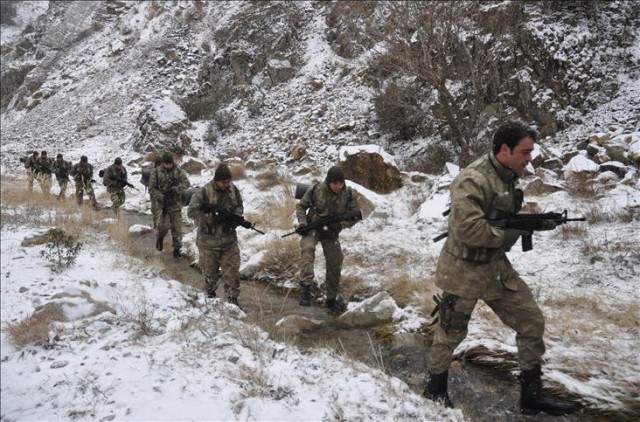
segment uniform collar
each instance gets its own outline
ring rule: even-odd
[[[507,182],[511,182],[517,180],[519,176],[514,172],[510,169],[501,164],[492,152],[488,153],[489,160],[496,171],[498,175],[503,181]]]

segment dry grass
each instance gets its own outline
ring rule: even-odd
[[[38,309],[31,315],[21,320],[14,323],[10,322],[4,324],[3,329],[10,341],[19,348],[23,348],[29,345],[47,346],[51,344],[53,340],[50,336],[55,321],[65,321],[66,319],[60,305],[52,303],[48,304]]]
[[[602,207],[595,203],[589,203],[586,208],[585,215],[584,215],[589,223],[593,224],[598,223],[614,222],[628,223],[632,222],[634,218],[634,214],[631,208],[627,208],[608,210],[603,209]]]
[[[238,180],[246,178],[246,167],[244,163],[237,162],[233,162],[229,164],[229,166],[233,180]]]
[[[277,167],[270,167],[262,172],[257,175],[256,174],[257,186],[259,190],[264,191],[276,186],[285,186],[289,184],[289,178],[285,175],[278,171]]]
[[[293,188],[289,185],[282,185],[278,191],[270,196],[267,200],[268,206],[264,207],[265,211],[256,216],[260,226],[268,228],[289,230],[292,229],[293,217],[295,213],[296,201],[294,198]]]
[[[297,237],[289,237],[287,238],[277,238],[269,242],[265,246],[266,252],[262,261],[263,265],[261,269],[255,277],[256,279],[264,281],[272,281],[276,280],[280,283],[289,280],[296,280],[298,271],[298,265],[300,257],[300,249]]]
[[[397,276],[391,279],[386,289],[398,305],[403,308],[410,304],[416,304],[423,314],[430,315],[435,306],[432,296],[441,291],[435,285],[433,280],[417,279],[402,275],[404,276]]]
[[[566,180],[566,190],[571,196],[588,199],[595,199],[603,194],[603,188],[596,182],[591,174],[587,172],[578,172],[573,174]]]
[[[578,295],[555,298],[551,298],[545,302],[547,306],[560,309],[567,309],[566,315],[582,315],[581,319],[585,319],[585,313],[591,314],[597,320],[602,321],[601,324],[613,324],[622,328],[637,329],[638,325],[638,321],[637,317],[640,313],[640,303],[634,302],[630,302],[626,303],[618,302],[615,308],[602,309],[600,297]],[[567,331],[575,328],[576,320],[572,319],[559,318],[553,323],[559,326],[559,330],[563,331]]]

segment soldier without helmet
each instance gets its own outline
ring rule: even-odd
[[[47,156],[47,151],[42,151],[39,158],[36,159],[34,165],[33,169],[34,169],[35,178],[38,182],[45,196],[50,194],[51,183],[53,170],[53,160]]]
[[[71,162],[64,160],[62,154],[58,152],[56,159],[53,164],[53,171],[56,177],[60,190],[57,200],[65,199],[67,186],[69,182],[69,176],[71,172],[72,165]]]
[[[35,165],[37,160],[39,156],[39,151],[33,151],[31,155],[25,158],[20,160],[24,165],[27,171],[28,188],[31,193],[33,189],[33,185],[35,177]]]
[[[107,187],[107,191],[110,195],[114,212],[117,216],[120,207],[125,201],[126,198],[124,188],[128,182],[127,177],[127,171],[122,162],[122,158],[118,157],[114,161],[114,163],[105,170],[103,178],[103,184]]]

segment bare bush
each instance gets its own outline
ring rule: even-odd
[[[275,167],[270,167],[262,172],[257,175],[256,174],[257,186],[259,190],[264,191],[269,189],[275,186],[284,186],[288,181],[287,176],[279,172],[279,170]]]
[[[265,211],[258,215],[258,220],[262,223],[261,226],[277,229],[290,229],[292,226],[292,218],[295,213],[296,199],[295,201],[293,190],[291,186],[286,184],[281,186],[281,190],[270,197],[268,201],[269,206],[265,207]]]
[[[45,247],[46,249],[41,251],[41,256],[52,265],[52,272],[60,272],[65,268],[73,266],[79,253],[83,246],[81,242],[76,242],[76,238],[68,234],[63,229],[53,228],[48,231],[48,241]]]
[[[566,188],[567,192],[576,197],[588,199],[595,199],[601,196],[604,192],[602,187],[598,184],[590,173],[586,172],[578,172],[573,174],[566,180]]]
[[[259,280],[273,282],[280,284],[287,282],[294,282],[297,280],[298,266],[300,255],[300,248],[298,244],[297,238],[290,237],[286,238],[277,238],[268,243],[265,247],[267,251],[264,256],[262,262],[262,269],[253,277]]]
[[[66,319],[62,310],[58,304],[50,303],[37,310],[29,316],[21,320],[14,323],[13,322],[5,323],[3,329],[10,341],[19,348],[23,348],[29,345],[49,346],[53,340],[50,336],[55,321],[65,321]]]

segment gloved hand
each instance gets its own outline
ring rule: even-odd
[[[202,203],[200,207],[200,210],[205,213],[212,213],[214,212],[214,208],[210,203],[206,202],[207,203]]]
[[[537,230],[542,231],[554,230],[557,226],[557,224],[552,220],[542,220],[539,224],[537,228]]]
[[[248,221],[244,220],[245,221],[240,222],[240,225],[244,228],[248,229],[252,228],[252,224]]]
[[[305,234],[306,226],[306,225],[307,224],[303,223],[299,225],[298,225],[295,230],[297,234],[303,235]]]
[[[514,229],[508,229],[510,228],[504,230],[504,235],[505,239],[504,248],[505,251],[509,251],[517,241],[522,235],[527,235],[530,233],[522,230]]]
[[[341,222],[337,222],[329,224],[328,229],[333,232],[338,233],[342,230],[343,226],[342,226]]]

